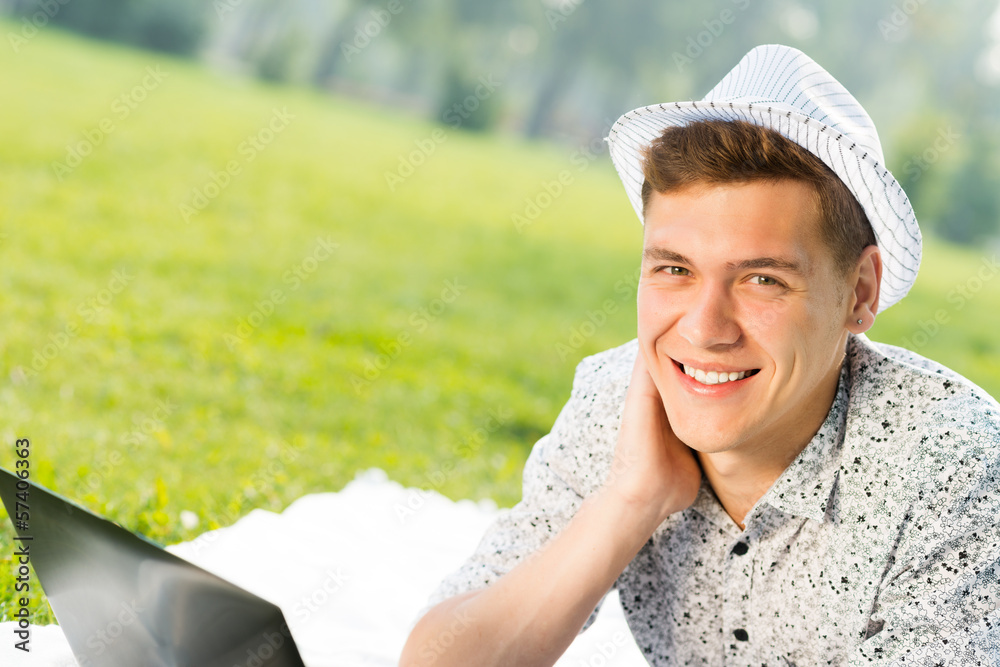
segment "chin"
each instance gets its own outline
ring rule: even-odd
[[[668,410],[668,419],[675,434],[683,443],[693,450],[703,453],[712,454],[727,451],[735,448],[746,439],[739,433],[735,433],[728,429],[718,429],[704,418],[698,415],[689,415],[685,418],[671,416]]]

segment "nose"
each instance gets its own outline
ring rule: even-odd
[[[734,316],[732,300],[723,285],[715,286],[704,284],[694,291],[684,305],[685,309],[676,325],[678,333],[693,347],[704,349],[720,346],[732,345],[740,339],[741,331]]]

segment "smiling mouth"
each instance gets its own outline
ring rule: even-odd
[[[760,369],[739,370],[727,371],[706,371],[691,367],[687,367],[679,362],[675,362],[684,373],[698,382],[705,385],[713,385],[739,381],[751,377],[759,372]]]

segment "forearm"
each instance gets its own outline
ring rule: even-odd
[[[415,627],[404,649],[400,663],[401,667],[468,665],[529,667],[553,664],[571,643],[599,601],[656,528],[661,518],[655,511],[642,507],[630,506],[613,493],[599,492],[586,500],[564,530],[541,549],[486,589],[445,601],[428,612]]]

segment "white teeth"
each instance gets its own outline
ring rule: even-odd
[[[729,372],[705,371],[685,366],[684,369],[685,374],[693,378],[700,383],[708,385],[713,385],[727,382],[740,380],[746,377],[747,371],[733,371]]]

